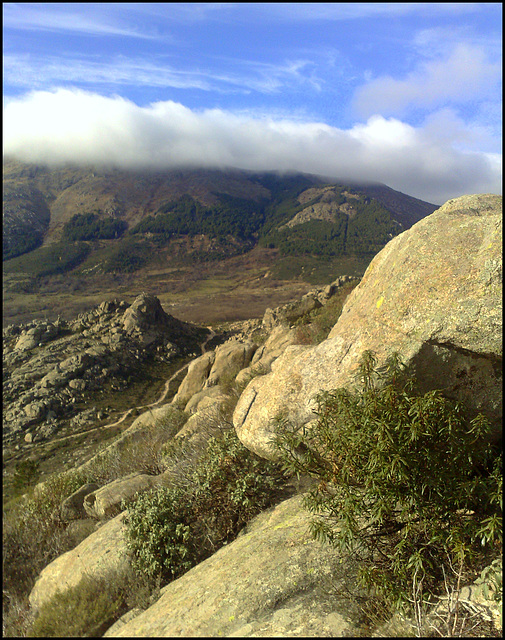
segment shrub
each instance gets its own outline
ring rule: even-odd
[[[381,372],[376,369],[377,360],[372,352],[364,352],[358,372],[359,385],[356,390],[339,389],[318,395],[318,420],[311,430],[296,429],[285,422],[281,424],[276,444],[288,469],[315,475],[320,481],[316,489],[309,493],[305,505],[316,516],[311,525],[313,537],[329,542],[360,560],[360,583],[397,607],[407,600],[413,583],[422,583],[425,593],[434,593],[452,566],[470,566],[501,540],[501,456],[494,458],[489,444],[490,424],[481,414],[472,419],[461,404],[449,400],[436,390],[421,394],[416,392],[414,380],[396,356],[389,359]]]
[[[37,487],[33,493],[15,501],[13,506],[5,505],[3,524],[3,590],[13,597],[25,596],[31,589],[39,572],[56,557],[73,546],[66,533],[66,525],[61,521],[59,508],[61,501],[86,482],[86,475],[75,473],[59,474],[52,477]]]
[[[282,476],[281,467],[258,457],[243,446],[232,429],[211,437],[206,444],[195,445],[184,441],[172,447],[172,453],[178,472],[174,472],[173,483],[168,487],[161,487],[140,495],[134,504],[129,506],[125,521],[127,525],[126,540],[131,554],[133,567],[140,573],[150,577],[161,576],[165,580],[174,579],[208,556],[221,546],[235,537],[246,522],[275,500],[276,489]],[[184,457],[190,460],[189,465],[182,462]]]
[[[79,583],[63,592],[58,592],[41,606],[34,621],[29,636],[34,637],[100,637],[126,610],[125,596],[122,587],[123,581],[117,578],[92,577],[85,574]]]
[[[180,430],[187,419],[187,414],[174,407],[168,418],[161,420],[156,420],[152,425],[140,427],[139,432],[131,434],[122,441],[109,445],[102,451],[97,454],[88,465],[88,475],[91,481],[105,484],[134,472],[156,475],[164,472],[167,466],[163,459],[163,446]]]
[[[110,447],[94,458],[85,468],[54,475],[39,485],[27,495],[19,497],[4,505],[3,532],[3,559],[4,617],[13,630],[25,624],[22,619],[26,608],[24,602],[33,587],[36,577],[44,567],[57,557],[79,544],[91,531],[90,526],[70,526],[60,518],[60,505],[65,499],[86,482],[97,482],[99,486],[135,471],[153,474],[164,472],[167,466],[163,459],[163,445],[180,429],[187,416],[174,408],[169,418],[143,430],[141,437],[123,443],[122,448]],[[16,474],[24,488],[38,470],[38,465],[19,463]]]
[[[71,241],[81,241],[103,239],[114,239],[122,236],[127,228],[127,223],[123,220],[116,219],[111,216],[104,215],[98,210],[93,213],[75,214],[63,227],[63,237]]]
[[[38,481],[40,474],[39,464],[37,461],[30,459],[16,463],[13,481],[13,487],[16,492],[17,493],[25,491],[32,486]]]
[[[336,294],[329,299],[325,305],[306,314],[296,321],[295,325],[296,329],[296,340],[297,344],[318,344],[327,338],[328,335],[340,317],[343,307],[348,296],[357,285],[357,281],[350,281],[341,286]]]

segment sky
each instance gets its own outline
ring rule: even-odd
[[[501,193],[502,91],[502,3],[143,3],[3,3],[3,75],[4,157],[52,165],[67,163],[141,169],[159,169],[189,166],[308,172],[335,179],[380,182],[410,195],[438,204],[467,193]]]

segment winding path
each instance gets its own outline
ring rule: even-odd
[[[152,408],[161,404],[165,399],[168,394],[171,383],[180,373],[187,369],[193,360],[190,361],[177,370],[166,382],[161,395],[158,400],[152,403],[131,408],[125,411],[117,421],[106,425],[95,427],[91,429],[59,438],[53,439],[50,441],[51,443],[60,442],[74,438],[100,430],[101,431],[117,426],[123,422],[135,411]],[[202,356],[206,351],[207,344],[217,335],[211,327],[207,327],[210,332],[209,336],[200,345]]]

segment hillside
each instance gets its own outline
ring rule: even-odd
[[[53,169],[8,161],[4,163],[4,295],[7,322],[25,321],[44,314],[49,317],[82,311],[108,294],[134,295],[143,290],[155,291],[164,303],[174,304],[179,317],[186,320],[204,322],[198,300],[213,295],[217,306],[227,311],[219,320],[233,320],[262,315],[267,306],[279,304],[337,276],[345,274],[361,275],[373,256],[393,237],[433,211],[436,207],[381,185],[340,184],[317,176],[191,169],[147,173],[71,167]],[[253,313],[243,305],[253,292]]]
[[[375,256],[361,279],[345,276],[281,307],[267,309],[262,318],[210,330],[184,323],[167,313],[154,295],[142,294],[131,305],[120,299],[108,300],[70,322],[39,322],[4,329],[4,606],[6,635],[60,635],[123,637],[237,636],[404,637],[409,634],[502,637],[501,437],[502,411],[502,197],[488,194],[455,198],[393,240]],[[316,213],[325,216],[327,202]]]

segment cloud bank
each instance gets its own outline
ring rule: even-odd
[[[208,167],[259,170],[300,171],[349,180],[382,182],[395,189],[437,204],[466,193],[501,193],[501,155],[463,150],[460,142],[470,136],[464,124],[446,110],[439,120],[433,118],[421,127],[413,127],[396,118],[371,115],[366,122],[345,130],[322,123],[247,116],[216,109],[194,111],[174,101],[157,102],[143,108],[121,97],[108,97],[78,90],[58,89],[52,91],[38,91],[7,101],[4,107],[4,158],[16,158],[22,161],[53,165],[66,163],[136,169],[164,169],[180,167]]]

